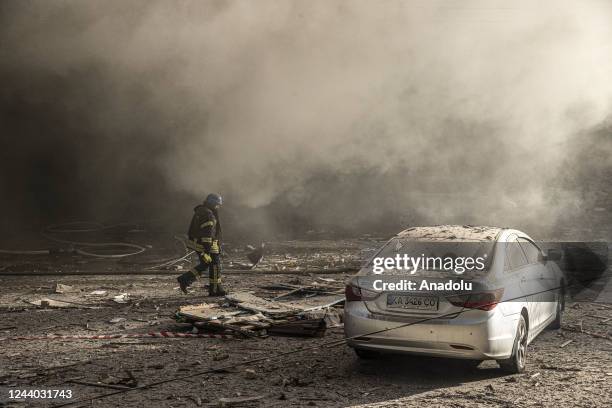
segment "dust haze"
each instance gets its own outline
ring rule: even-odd
[[[411,224],[464,223],[546,228],[573,219],[590,210],[610,170],[610,117],[612,97],[612,5],[604,1],[563,2],[499,1],[191,1],[72,1],[34,2],[4,1],[0,7],[0,110],[3,230],[71,219],[159,219],[180,230],[187,222],[193,206],[212,190],[226,196],[228,224],[263,233],[281,231],[394,231]]]

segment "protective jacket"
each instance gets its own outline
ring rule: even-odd
[[[189,239],[187,245],[190,248],[198,252],[213,254],[219,254],[220,250],[219,242],[221,238],[221,228],[217,211],[209,208],[204,205],[199,205],[194,208],[194,214],[189,227],[188,234]]]

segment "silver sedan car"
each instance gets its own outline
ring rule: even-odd
[[[529,236],[521,231],[502,228],[446,225],[433,227],[414,227],[400,233],[387,242],[347,284],[344,326],[347,342],[361,358],[372,358],[384,353],[403,353],[462,359],[476,365],[486,359],[496,359],[502,369],[515,373],[521,372],[525,369],[527,347],[545,327],[560,328],[566,288],[564,276],[554,261],[560,259],[560,253],[552,250],[545,254]],[[484,261],[478,270],[446,271],[439,267],[428,269],[415,267],[410,271],[394,269],[375,272],[375,259],[399,259],[409,253],[424,257],[436,251],[448,259],[475,255]],[[419,285],[426,281],[425,289],[421,286],[408,289],[398,284],[407,279],[414,281]]]

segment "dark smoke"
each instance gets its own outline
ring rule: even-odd
[[[312,229],[334,232],[395,231],[408,224],[471,223],[544,228],[581,215],[593,206],[610,165],[610,154],[590,161],[593,152],[610,150],[608,121],[612,99],[612,30],[612,7],[603,1],[565,2],[415,1],[291,1],[234,2],[230,1],[93,1],[3,1],[0,11],[0,105],[3,229],[30,228],[70,218],[105,220],[160,220],[172,228],[183,229],[193,206],[212,190],[227,196],[227,227],[262,234],[281,231],[296,235]]]

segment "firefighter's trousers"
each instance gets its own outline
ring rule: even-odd
[[[200,263],[191,270],[197,280],[201,278],[203,273],[208,269],[208,274],[210,283],[209,290],[210,294],[216,293],[219,291],[221,283],[221,268],[220,255],[216,253],[209,254],[212,259],[211,262],[207,262],[204,258],[202,253],[198,252],[198,258]]]

